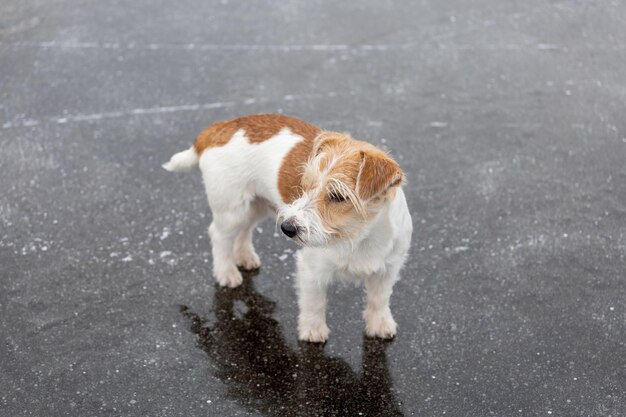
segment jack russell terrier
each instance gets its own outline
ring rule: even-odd
[[[236,287],[242,284],[242,275],[238,268],[255,269],[260,267],[260,260],[253,247],[252,236],[256,223],[273,213],[283,233],[302,247],[297,254],[298,330],[300,341],[325,342],[330,334],[326,322],[327,287],[335,278],[366,283],[367,305],[363,314],[366,324],[366,334],[371,337],[392,338],[396,333],[396,326],[389,305],[393,285],[399,278],[399,272],[407,256],[412,234],[412,222],[402,187],[404,176],[398,164],[385,153],[368,143],[352,139],[348,134],[326,131],[297,118],[276,114],[258,114],[215,123],[201,133],[191,148],[173,155],[162,167],[171,172],[199,164],[201,170],[213,219],[208,231],[212,243],[213,273],[220,286]]]

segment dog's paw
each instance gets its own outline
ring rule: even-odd
[[[299,324],[298,327],[299,336],[299,340],[308,342],[319,343],[323,343],[327,341],[329,336],[329,329],[325,323],[319,324]]]
[[[261,267],[261,262],[259,256],[252,250],[250,251],[240,251],[239,253],[235,253],[235,257],[237,265],[241,266],[244,270],[255,270]]]
[[[367,310],[364,313],[364,318],[366,322],[366,335],[369,337],[377,337],[385,339],[391,339],[396,335],[397,325],[390,312],[388,311],[384,312]]]
[[[240,271],[234,266],[226,268],[214,272],[215,277],[220,286],[225,287],[233,288],[237,287],[243,283],[243,277]]]

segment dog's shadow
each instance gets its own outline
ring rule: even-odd
[[[279,324],[272,316],[275,303],[256,292],[251,279],[248,275],[241,286],[236,289],[216,289],[213,308],[215,321],[198,316],[185,306],[181,306],[181,312],[191,321],[191,331],[198,336],[198,346],[206,352],[215,367],[215,374],[227,387],[227,396],[249,410],[272,416],[403,416],[399,405],[392,391],[392,382],[387,365],[385,350],[389,343],[382,340],[363,338],[363,360],[361,372],[357,373],[343,360],[326,356],[321,345],[300,343],[297,352],[288,347],[283,338]]]

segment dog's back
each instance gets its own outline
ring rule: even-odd
[[[247,189],[259,187],[262,196],[277,205],[295,200],[299,195],[302,167],[310,155],[314,138],[320,133],[320,129],[314,125],[298,118],[279,114],[256,114],[225,121],[216,122],[200,133],[192,147],[174,155],[162,167],[170,172],[190,168],[200,163],[205,182],[213,183],[218,177],[221,186],[219,192],[235,181],[237,186]]]
[[[316,126],[297,118],[276,114],[258,114],[215,123],[200,133],[193,146],[172,156],[163,166],[168,172],[192,167],[199,164],[213,218],[209,231],[213,245],[214,274],[221,286],[237,287],[242,281],[242,276],[236,265],[249,269],[259,268],[260,261],[252,245],[252,231],[257,222],[297,198],[301,190],[300,183],[303,168],[311,153],[313,141],[320,131]]]

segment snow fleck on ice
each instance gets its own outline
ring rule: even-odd
[[[170,251],[162,251],[159,256],[162,259],[168,256],[172,255],[172,252]]]
[[[558,50],[559,48],[559,46],[554,44],[544,43],[539,43],[538,45],[537,43],[537,48],[541,50]]]
[[[437,121],[433,121],[429,123],[429,126],[432,127],[441,128],[449,126],[447,122]]]

